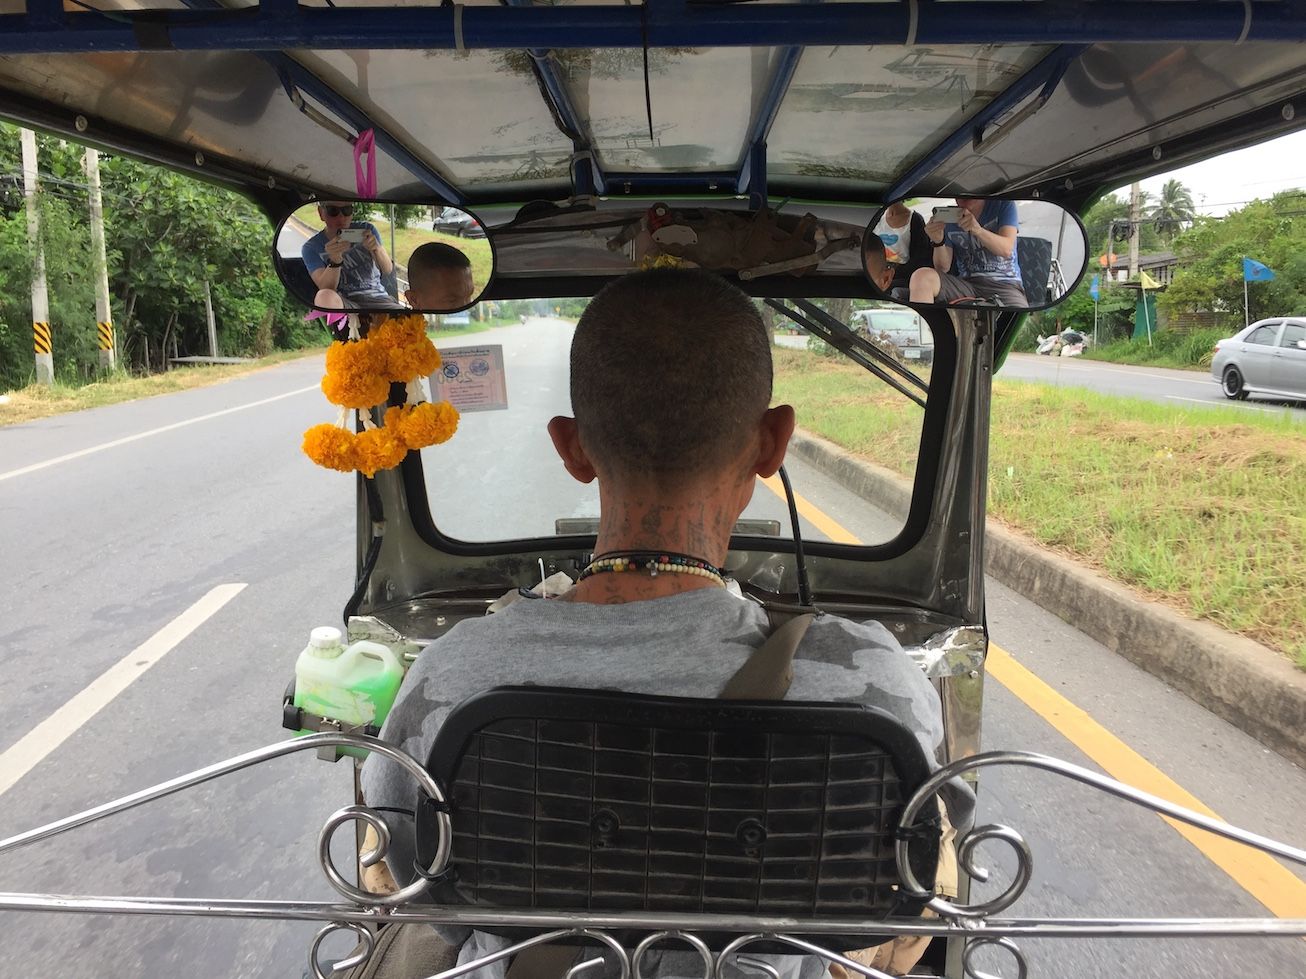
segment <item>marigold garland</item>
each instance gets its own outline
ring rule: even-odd
[[[461,416],[455,407],[447,402],[430,403],[426,402],[414,406],[402,416],[400,431],[407,446],[415,450],[448,441],[456,431]]]
[[[398,465],[407,453],[408,449],[403,440],[386,428],[374,427],[357,435],[354,441],[354,453],[355,467],[366,476],[370,478],[379,470],[392,468]]]
[[[366,339],[359,336],[357,315],[350,315],[349,340],[333,343],[326,353],[326,373],[320,385],[328,400],[342,408],[335,424],[320,424],[305,431],[302,449],[317,465],[343,472],[358,471],[371,479],[378,471],[398,466],[408,451],[446,442],[455,433],[460,416],[453,406],[444,402],[433,404],[424,401],[420,379],[438,369],[441,363],[439,352],[426,335],[425,317],[412,314],[391,316],[373,324]],[[406,383],[406,405],[387,407],[381,428],[372,423],[371,409],[387,400],[392,382]],[[357,435],[348,426],[357,411],[365,430]]]
[[[356,437],[352,432],[334,425],[324,423],[312,427],[305,432],[303,440],[303,451],[313,462],[322,467],[344,472],[351,472],[356,468],[354,445]]]

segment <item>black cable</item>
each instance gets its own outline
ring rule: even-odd
[[[399,807],[379,806],[368,806],[368,808],[378,812],[388,812],[403,815],[415,819],[417,814],[412,810]]]
[[[368,515],[373,528],[373,534],[364,558],[355,590],[347,602],[343,612],[344,622],[347,630],[349,621],[357,611],[361,604],[380,553],[383,541],[383,532],[378,532],[377,526],[384,527],[384,514],[380,495],[373,480],[365,477],[360,474],[358,478],[363,481],[367,502]]]
[[[812,603],[812,598],[805,560],[805,555],[795,498],[786,469],[782,464],[778,471],[786,496],[795,546],[797,580],[799,604],[809,608]]]
[[[641,24],[644,91],[651,150],[655,141],[651,102],[650,72],[649,61],[649,41],[648,4],[646,0],[641,5]]]

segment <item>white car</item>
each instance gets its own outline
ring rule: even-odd
[[[1282,317],[1257,321],[1230,338],[1218,341],[1214,350],[1211,371],[1214,378],[1219,382],[1226,397],[1241,400],[1253,395],[1277,398],[1306,400],[1306,317]]]

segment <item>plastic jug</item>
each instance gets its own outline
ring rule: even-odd
[[[320,627],[312,631],[308,645],[300,654],[296,663],[294,705],[310,713],[341,722],[344,727],[381,726],[392,706],[405,672],[400,659],[385,645],[369,641],[360,641],[344,647],[340,630],[332,627]]]

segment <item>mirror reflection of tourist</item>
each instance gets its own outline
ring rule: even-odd
[[[926,220],[917,212],[909,208],[901,201],[896,201],[886,208],[874,230],[883,242],[887,260],[892,267],[894,274],[890,288],[909,288],[910,277],[917,269],[933,267],[933,251],[926,230]]]
[[[910,276],[909,301],[923,303],[949,303],[970,299],[994,301],[1007,307],[1026,307],[1028,302],[1023,288],[1017,250],[1019,221],[1015,201],[972,198],[956,198],[956,209],[936,208],[933,219],[925,224],[926,233],[934,252],[932,267],[919,269]]]
[[[458,310],[471,304],[475,290],[470,259],[464,252],[451,245],[440,242],[427,242],[415,249],[409,259],[407,267],[409,284],[405,297],[413,309],[441,312]]]
[[[325,227],[303,244],[300,255],[318,291],[313,305],[328,309],[352,309],[403,308],[385,289],[381,279],[393,272],[393,262],[381,243],[380,236],[374,224],[353,221],[354,206],[351,202],[323,201],[317,205],[318,215]]]

